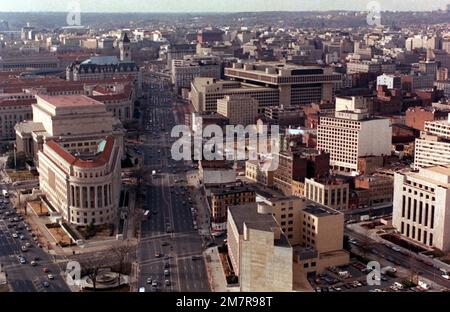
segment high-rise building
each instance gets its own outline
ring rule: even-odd
[[[345,174],[356,175],[358,172],[358,161],[359,157],[391,155],[392,129],[390,125],[390,120],[386,118],[371,117],[366,108],[357,108],[353,110],[346,110],[336,111],[335,117],[321,117],[318,129],[317,148],[330,153],[330,163],[334,170],[338,171]],[[354,102],[352,98],[348,98],[349,105]]]
[[[450,169],[449,165],[424,168],[420,168],[419,172],[401,172],[395,174],[394,187],[393,224],[396,228],[405,238],[430,249],[436,248],[446,253],[450,250],[450,229],[448,225],[450,221],[449,205],[450,199]]]
[[[301,66],[267,62],[265,63],[248,63],[250,64],[235,63],[232,68],[225,68],[225,76],[236,81],[256,84],[279,90],[279,103],[288,106],[304,106],[309,105],[313,102],[320,102],[321,100],[332,101],[334,97],[334,92],[337,85],[342,83],[342,76],[329,67],[307,66]]]

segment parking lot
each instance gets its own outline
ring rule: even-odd
[[[380,274],[379,279],[375,276],[373,285],[369,285],[367,281],[367,277],[371,270],[367,269],[366,265],[358,261],[353,261],[351,264],[329,268],[314,279],[309,279],[316,292],[412,292],[427,291],[419,287],[409,287],[404,278],[396,276],[396,273],[390,272],[383,272],[387,274]]]

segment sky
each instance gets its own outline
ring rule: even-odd
[[[40,11],[67,12],[78,4],[82,12],[231,12],[254,11],[300,11],[323,10],[366,10],[367,6],[371,0],[0,0],[0,12],[26,12],[31,11],[35,12]],[[434,0],[430,1],[422,0],[377,0],[380,6],[382,11],[418,11],[444,9],[446,4],[450,4],[450,0]]]

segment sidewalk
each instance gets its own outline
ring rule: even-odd
[[[219,256],[218,247],[213,247],[208,249],[204,253],[205,263],[208,276],[208,279],[210,286],[212,292],[239,292],[241,288],[237,287],[228,287],[222,265]]]

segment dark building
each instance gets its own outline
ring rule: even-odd
[[[224,32],[222,30],[216,29],[206,29],[198,32],[197,37],[197,41],[200,43],[215,42],[222,41]]]

